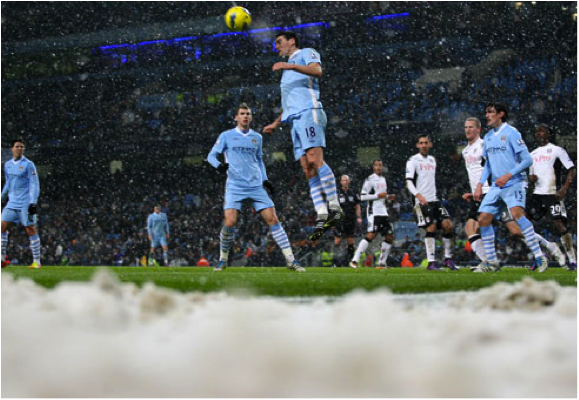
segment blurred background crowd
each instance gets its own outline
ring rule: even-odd
[[[41,186],[39,226],[44,264],[109,265],[121,259],[124,265],[138,265],[149,248],[145,223],[156,202],[169,217],[171,232],[169,261],[174,265],[196,265],[202,256],[212,263],[219,255],[219,231],[222,221],[224,178],[204,161],[219,133],[234,126],[233,113],[242,100],[252,105],[255,131],[272,122],[280,112],[279,76],[270,69],[279,58],[273,47],[274,34],[282,27],[290,27],[302,38],[302,47],[312,47],[320,52],[324,71],[320,96],[328,117],[326,159],[336,175],[349,174],[353,190],[359,190],[375,158],[384,160],[389,190],[397,199],[389,204],[397,235],[389,264],[398,265],[406,252],[417,266],[424,257],[424,244],[412,218],[412,200],[404,185],[405,161],[418,150],[413,146],[417,133],[430,133],[435,141],[432,153],[438,160],[438,193],[455,221],[455,262],[464,264],[475,260],[465,243],[464,225],[467,208],[460,195],[468,191],[466,172],[459,153],[466,143],[463,130],[464,119],[476,115],[484,124],[484,104],[493,100],[506,102],[511,109],[509,122],[520,130],[530,149],[535,148],[533,134],[538,123],[551,125],[555,140],[576,160],[577,108],[577,70],[576,3],[564,2],[477,2],[451,3],[427,2],[240,2],[253,13],[255,31],[233,34],[226,32],[222,17],[231,3],[213,2],[82,3],[6,2],[2,4],[2,162],[10,159],[9,142],[18,136],[26,141],[26,155],[37,164]],[[332,233],[315,246],[306,239],[316,219],[307,184],[297,163],[293,159],[288,131],[284,128],[263,140],[268,177],[278,188],[274,200],[277,212],[296,251],[309,265],[318,265],[321,251],[332,251]],[[233,259],[239,265],[285,265],[261,217],[248,207],[239,222]],[[499,257],[512,263],[528,261],[528,248],[502,232],[499,236]],[[16,263],[28,263],[31,257],[24,229],[12,228],[7,256]],[[576,234],[577,189],[575,183],[566,198],[570,229]],[[557,240],[543,220],[537,229],[550,240]],[[360,238],[366,225],[358,228]]]

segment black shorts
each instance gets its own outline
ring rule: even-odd
[[[337,237],[353,237],[355,236],[356,224],[356,220],[354,219],[345,219],[338,224],[337,224],[335,228],[334,229],[334,235]]]
[[[425,228],[434,223],[436,223],[438,228],[441,228],[442,221],[446,219],[450,219],[450,215],[441,202],[437,201],[438,202],[430,202],[425,206],[418,204],[414,207],[414,211],[416,219],[417,224],[419,228]]]
[[[368,215],[368,227],[367,231],[370,233],[378,233],[384,237],[388,235],[393,235],[394,231],[392,225],[389,220],[389,216],[377,215]]]
[[[478,210],[480,206],[481,202],[480,201],[476,201],[472,200],[474,201],[469,202],[470,206],[467,217],[467,220],[472,219],[476,221],[478,220],[479,212]],[[482,197],[481,200],[482,202]]]
[[[534,194],[531,195],[527,204],[526,211],[532,220],[538,221],[545,216],[550,215],[552,219],[558,219],[567,220],[566,208],[563,201],[558,201],[555,195],[538,195]]]

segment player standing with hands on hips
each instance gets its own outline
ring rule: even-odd
[[[22,139],[14,139],[11,148],[13,159],[6,162],[4,167],[6,182],[1,194],[2,202],[9,199],[1,214],[1,266],[6,267],[6,252],[8,241],[8,229],[12,223],[19,223],[23,225],[29,237],[33,258],[33,262],[28,268],[36,269],[41,267],[40,257],[41,253],[41,243],[35,226],[37,218],[37,203],[40,191],[39,180],[34,163],[24,156],[25,145]]]
[[[508,109],[505,104],[497,102],[488,104],[486,108],[486,118],[490,131],[486,134],[484,139],[483,156],[486,160],[482,174],[474,193],[474,201],[481,201],[483,184],[491,177],[492,184],[488,192],[482,200],[479,210],[479,222],[481,235],[487,258],[480,266],[481,271],[500,271],[500,265],[496,255],[494,230],[491,224],[495,216],[500,215],[505,205],[509,208],[512,216],[521,229],[528,246],[534,254],[535,258],[531,271],[538,270],[543,273],[548,267],[548,261],[541,250],[532,224],[525,215],[525,203],[526,193],[523,180],[522,173],[533,164],[533,160],[518,130],[507,123]]]
[[[285,31],[276,35],[275,46],[281,57],[288,57],[288,62],[277,62],[272,66],[273,71],[283,71],[281,82],[282,114],[273,123],[263,127],[263,132],[270,135],[284,122],[290,123],[295,160],[299,161],[309,183],[311,195],[317,215],[314,231],[309,240],[319,240],[328,229],[334,226],[342,219],[343,215],[338,199],[334,174],[331,169],[324,161],[323,150],[326,146],[325,135],[327,119],[320,100],[319,80],[322,76],[322,70],[320,56],[318,52],[310,48],[300,49],[300,41],[293,31]]]

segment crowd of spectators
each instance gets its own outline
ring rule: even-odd
[[[185,65],[158,50],[154,63],[143,59],[132,64],[106,65],[107,54],[94,53],[91,70],[76,76],[54,76],[24,81],[3,81],[2,102],[3,148],[15,136],[22,137],[41,172],[41,200],[40,227],[44,264],[96,265],[109,264],[122,257],[123,263],[136,265],[149,249],[144,223],[154,204],[160,202],[171,223],[170,258],[174,264],[195,265],[202,255],[212,263],[218,255],[218,234],[222,218],[223,178],[202,161],[220,132],[232,126],[232,112],[241,100],[252,105],[256,130],[273,121],[280,111],[279,76],[271,73],[271,63],[278,59],[247,37],[238,37],[235,58],[225,56],[232,46],[231,37],[206,42],[200,58]],[[412,200],[403,185],[404,161],[413,154],[415,133],[430,132],[435,139],[434,154],[439,161],[439,192],[454,218],[456,229],[456,262],[468,262],[473,256],[464,247],[462,190],[466,190],[466,175],[457,150],[463,144],[462,123],[468,115],[483,119],[485,101],[498,99],[509,103],[512,121],[532,147],[532,128],[539,122],[551,124],[559,135],[576,135],[576,48],[568,45],[577,37],[560,16],[550,15],[551,29],[531,24],[537,12],[516,10],[510,5],[474,3],[467,7],[468,23],[450,24],[444,16],[451,8],[432,4],[425,8],[409,5],[415,17],[396,24],[387,21],[369,25],[359,14],[398,12],[405,2],[373,2],[368,5],[307,5],[308,16],[320,16],[329,11],[341,24],[316,32],[303,31],[305,45],[317,47],[323,59],[322,102],[329,118],[327,159],[338,177],[342,172],[354,177],[354,187],[360,188],[370,166],[356,153],[356,147],[377,147],[386,165],[390,191],[398,196],[391,208],[394,220],[411,221]],[[328,240],[315,247],[305,240],[315,218],[307,186],[301,172],[292,159],[287,131],[264,139],[269,177],[280,189],[275,201],[279,217],[300,256],[318,252]],[[283,265],[283,258],[268,235],[266,226],[250,208],[242,214],[235,246],[236,262],[252,265]],[[465,68],[458,81],[418,84],[427,68]],[[423,241],[413,237],[400,241],[392,254],[393,262],[408,252],[416,265],[424,256]],[[525,246],[501,234],[499,254],[511,261],[525,261],[528,257]],[[515,49],[512,56],[487,73],[480,75],[473,69],[495,49]],[[7,254],[20,262],[29,258],[28,241],[23,232],[13,229]],[[571,190],[567,202],[571,229],[576,227],[576,190]],[[282,12],[287,5],[253,3],[253,10]],[[86,30],[113,29],[105,22],[95,20]],[[121,159],[124,168],[114,174],[109,171],[109,162]],[[273,161],[273,153],[285,153],[287,160]],[[33,24],[36,36],[47,30]],[[496,12],[502,13],[497,22],[489,17]],[[343,15],[352,12],[348,7],[355,7],[358,16]],[[465,180],[456,186],[457,171]],[[577,149],[567,149],[575,161]],[[166,21],[171,21],[171,12],[166,11]]]

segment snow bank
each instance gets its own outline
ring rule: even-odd
[[[499,284],[479,292],[426,296],[396,296],[384,290],[371,293],[357,292],[334,301],[316,299],[310,302],[293,302],[274,298],[230,296],[226,294],[183,294],[147,284],[141,289],[132,284],[121,284],[109,272],[101,271],[88,283],[64,283],[52,290],[43,289],[27,279],[15,280],[8,274],[2,274],[2,397],[577,397],[577,288],[561,288],[557,283],[528,280],[514,284]]]

